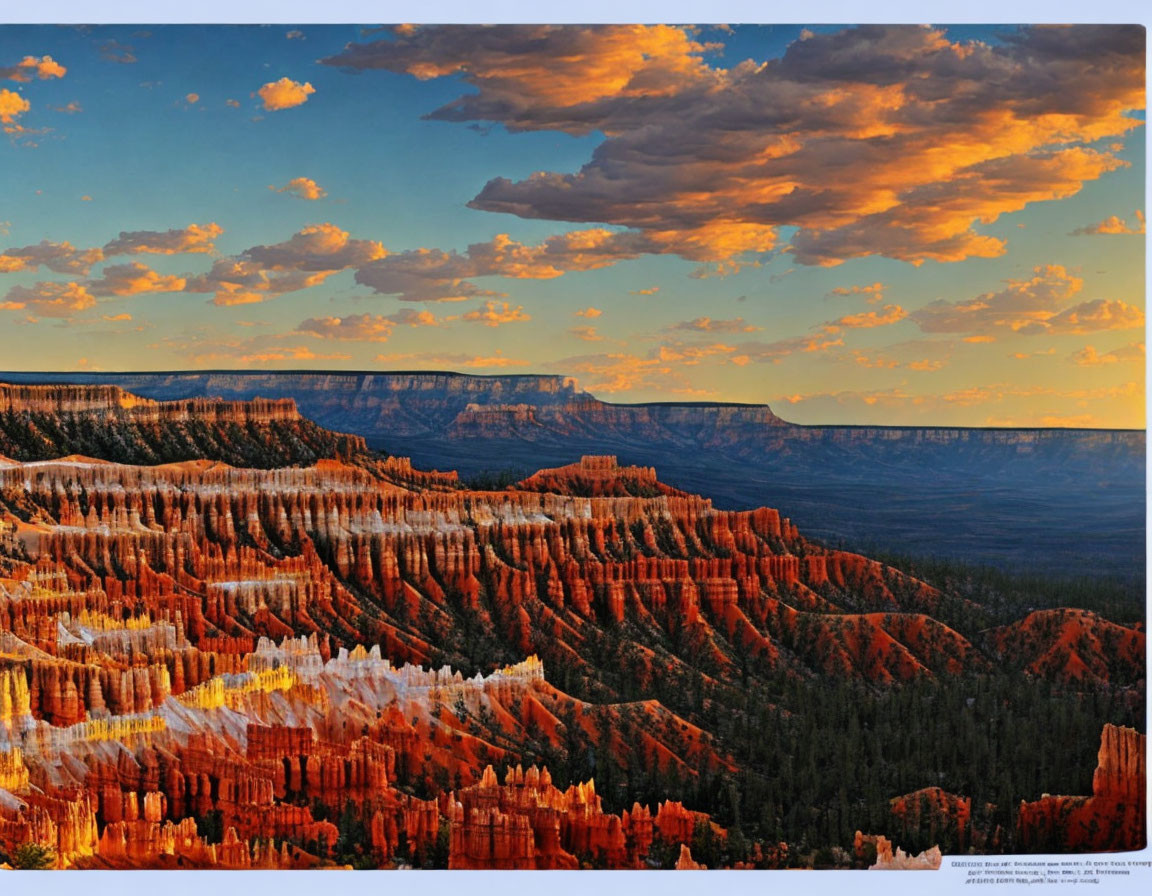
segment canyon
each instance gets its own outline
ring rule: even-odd
[[[803,535],[794,520],[769,507],[729,508],[610,453],[578,457],[491,489],[384,454],[358,434],[340,435],[300,414],[301,399],[186,396],[170,401],[129,391],[124,385],[0,385],[0,853],[15,865],[35,846],[55,868],[453,868],[461,869],[808,867],[834,846],[862,868],[938,862],[938,843],[993,852],[1011,849],[1135,849],[1143,845],[1145,624],[1077,607],[996,609],[1010,617],[998,626],[973,596]],[[1013,774],[989,788],[969,774],[980,755],[967,740],[996,727],[998,740],[977,746],[1003,755]],[[879,722],[903,702],[933,706],[932,736]],[[1060,712],[1066,769],[1040,759],[1046,744],[1027,726]],[[416,376],[396,388],[476,399],[474,384]],[[761,409],[713,415],[717,432],[727,427],[788,428]],[[517,399],[575,392],[565,380],[516,378]],[[834,750],[840,766],[827,772],[814,764],[817,749]],[[687,425],[670,410],[651,412],[661,426]],[[1029,695],[1006,725],[1007,696]]]
[[[726,509],[784,506],[810,536],[872,552],[914,554],[1064,575],[1139,579],[1144,573],[1144,431],[1004,428],[821,426],[789,424],[766,405],[695,402],[614,405],[581,390],[575,378],[551,375],[474,376],[448,372],[220,371],[113,373],[0,373],[2,382],[116,385],[149,399],[293,399],[304,416],[325,428],[363,437],[372,448],[411,457],[418,468],[453,470],[478,484],[508,484],[544,467],[572,463],[582,455],[617,455],[625,464],[657,468],[668,484],[711,498]]]

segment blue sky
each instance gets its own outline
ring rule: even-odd
[[[472,31],[273,26],[0,27],[0,110],[7,109],[0,151],[0,335],[8,369],[344,368],[566,373],[609,400],[764,400],[796,422],[1144,426],[1143,48],[1125,30],[810,26]],[[72,254],[54,270],[33,260],[68,243]]]

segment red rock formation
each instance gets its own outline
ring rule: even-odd
[[[675,866],[676,870],[706,870],[706,866],[694,861],[689,848],[686,844],[681,844],[679,856]]]
[[[1116,625],[1087,610],[1063,608],[1059,609],[1035,611],[1021,621],[990,631],[988,638],[994,649],[1003,659],[1023,660],[1029,672],[1058,680],[1091,683],[1129,683],[1143,678],[1145,671],[1146,634],[1138,628]]]
[[[1019,842],[1028,851],[1071,851],[1138,850],[1146,846],[1146,757],[1146,737],[1132,729],[1106,725],[1103,730],[1091,797],[1045,795],[1038,801],[1021,803],[1016,830]]]
[[[12,385],[0,383],[0,412],[26,412],[55,415],[64,414],[102,414],[146,422],[160,422],[195,419],[207,422],[266,424],[275,421],[295,421],[300,419],[295,402],[290,399],[269,400],[257,398],[247,401],[216,401],[208,399],[192,399],[158,402],[129,393],[117,386],[95,385]]]
[[[653,700],[625,702],[624,687],[655,693],[674,682],[701,688],[701,703],[755,671],[853,676],[876,683],[978,671],[986,662],[966,638],[928,616],[941,597],[933,588],[865,558],[812,545],[776,510],[719,511],[708,501],[661,485],[652,471],[597,457],[538,474],[506,492],[465,491],[451,475],[419,473],[401,459],[360,458],[269,470],[231,467],[208,459],[138,467],[74,456],[28,463],[0,461],[0,780],[0,847],[32,842],[52,847],[63,867],[314,867],[337,861],[379,866],[444,860],[456,868],[642,867],[679,849],[682,867],[697,867],[687,847],[701,829],[725,838],[708,817],[670,799],[608,813],[592,781],[559,790],[546,770],[520,767],[538,756],[596,757],[601,782],[640,767],[687,782],[741,771],[710,735]],[[297,420],[290,402],[148,402],[111,388],[0,387],[0,414],[83,415],[107,423],[273,425]],[[1094,797],[1021,811],[1023,836],[1061,836],[1082,817],[1110,827],[1091,843],[1134,842],[1144,828],[1134,814],[1143,747],[1127,734],[1106,732]],[[1059,668],[1072,668],[1070,649],[1099,681],[1103,678],[1079,642],[1092,637],[1126,663],[1143,652],[1143,632],[1113,629],[1064,612]],[[932,789],[893,801],[894,823],[919,827],[938,816],[967,831],[968,800]],[[468,637],[528,659],[469,679],[431,660],[480,665]],[[558,670],[596,702],[576,700],[545,679],[544,669]],[[782,862],[788,847],[753,845],[756,862]],[[1006,652],[1023,651],[1006,632],[992,638]],[[499,782],[491,766],[511,769]]]

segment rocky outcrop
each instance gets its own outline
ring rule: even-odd
[[[882,836],[877,839],[876,848],[877,855],[875,863],[868,870],[939,870],[942,862],[942,855],[940,849],[934,846],[914,856],[910,856],[898,847],[893,851],[892,843]]]
[[[605,812],[592,780],[560,790],[553,786],[549,771],[533,766],[526,770],[518,766],[508,771],[502,786],[491,767],[486,768],[478,783],[447,798],[451,823],[451,849],[449,867],[479,869],[574,869],[583,866],[622,868],[644,867],[653,841],[653,817],[649,808],[636,805],[619,815]],[[688,812],[679,804],[663,803],[656,815],[656,825],[662,838],[671,845],[690,842],[698,818],[708,817]]]
[[[1045,795],[1038,801],[1021,803],[1018,819],[1018,839],[1026,850],[1040,852],[1071,851],[1140,850],[1146,846],[1146,737],[1132,729],[1106,725],[1102,733],[1097,765],[1094,775],[1092,796],[1059,796]]]
[[[561,494],[585,496],[627,496],[650,497],[661,494],[684,494],[661,484],[658,480],[655,469],[650,467],[619,466],[614,456],[585,456],[577,463],[558,468],[541,470],[519,483],[516,488],[528,491],[553,492]]]
[[[986,636],[995,653],[1003,660],[1023,663],[1030,673],[1059,681],[1086,684],[1130,684],[1143,679],[1145,672],[1146,633],[1139,628],[1117,625],[1088,610],[1062,608],[1035,611],[1022,620],[990,631]]]
[[[0,455],[23,460],[38,460],[75,455],[133,463],[153,463],[206,457],[249,466],[265,467],[316,462],[319,458],[350,458],[367,453],[363,438],[330,433],[300,416],[291,398],[225,401],[203,397],[160,402],[136,395],[112,385],[13,385],[0,382]]]
[[[197,398],[159,402],[129,393],[117,386],[85,385],[13,385],[0,382],[0,413],[68,416],[79,414],[95,418],[111,418],[146,423],[201,421],[212,423],[267,424],[286,421],[295,422],[301,419],[293,399],[255,399],[240,401],[217,401]]]

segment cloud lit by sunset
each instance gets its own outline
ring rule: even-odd
[[[710,400],[778,403],[795,422],[980,425],[1075,419],[1092,426],[1143,427],[1144,210],[1133,208],[1144,187],[1144,33],[1140,27],[750,26],[723,28],[644,25],[426,26],[364,32],[342,26],[299,26],[288,41],[279,29],[229,28],[229,45],[246,49],[218,67],[198,65],[196,45],[178,27],[73,29],[12,25],[0,30],[0,187],[10,199],[0,243],[0,321],[21,323],[30,337],[6,349],[8,368],[75,370],[77,357],[103,369],[203,367],[505,370],[562,373],[617,401]],[[236,331],[257,304],[262,314],[241,340]]]

